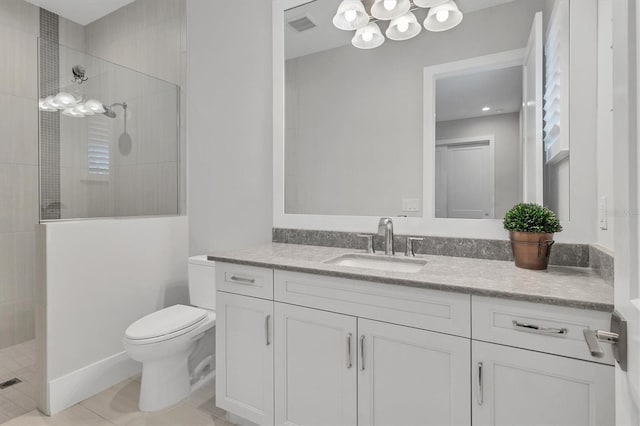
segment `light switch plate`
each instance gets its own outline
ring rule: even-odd
[[[599,227],[603,230],[607,230],[608,226],[607,221],[607,197],[602,195],[599,199],[598,210]]]
[[[402,211],[407,212],[415,212],[419,211],[419,199],[402,199]]]

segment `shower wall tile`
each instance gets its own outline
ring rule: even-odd
[[[0,349],[14,345],[18,342],[15,337],[15,303],[10,303],[0,304]]]
[[[184,11],[183,0],[138,0],[90,24],[85,27],[87,51],[92,54],[164,80],[179,84],[179,76],[180,52],[182,42],[181,33],[181,21]]]
[[[34,37],[38,37],[39,33],[39,8],[23,0],[2,0],[0,3],[0,27],[10,27],[25,32]]]
[[[87,211],[88,217],[113,217],[113,205],[112,194],[113,194],[110,181],[92,180],[86,180],[81,183],[85,187],[87,204]],[[87,173],[86,169],[83,173]]]
[[[14,250],[15,264],[14,296],[16,301],[33,300],[34,296],[35,278],[35,269],[33,266],[33,260],[36,256],[35,251],[35,231],[29,232],[14,233]]]
[[[116,98],[126,98],[133,118],[127,123],[128,131],[134,141],[132,153],[125,156],[114,150],[114,204],[117,214],[156,214],[153,209],[162,214],[167,214],[166,207],[175,205],[176,201],[168,196],[178,190],[180,214],[186,212],[186,39],[186,0],[138,0],[86,26],[85,31],[86,48],[88,53],[180,86],[181,90],[180,98],[175,100],[180,106],[180,129],[171,128],[176,114],[160,110],[157,106],[168,100],[161,97],[152,99],[143,97],[146,93],[158,91],[158,87],[147,87],[158,83],[142,78],[139,82],[125,76],[114,76],[116,84],[110,85],[120,93],[111,93]],[[135,197],[135,190],[152,184],[135,183],[132,179],[146,179],[157,170],[168,170],[174,162],[179,162],[179,187],[167,191],[151,192],[149,196]],[[161,171],[161,180],[173,180],[174,172],[167,171],[166,177]],[[142,168],[138,172],[124,166],[156,165]],[[180,137],[180,148],[176,149],[174,143],[176,132]]]
[[[12,302],[15,300],[16,292],[15,279],[17,267],[15,260],[15,234],[11,233],[4,234],[0,234],[0,304],[4,304]]]
[[[0,52],[2,52],[3,62],[0,68],[0,93],[8,94],[31,99],[37,99],[37,37],[32,34],[27,33],[9,26],[0,25]]]
[[[160,163],[160,187],[159,185],[160,196],[158,202],[158,210],[162,212],[170,212],[174,214],[178,214],[178,181],[177,166],[176,162]]]
[[[84,52],[85,48],[85,41],[84,26],[59,16],[59,43],[64,46],[80,51]]]
[[[61,219],[69,218],[88,217],[87,197],[82,184],[82,180],[84,176],[82,170],[74,167],[61,167],[60,171],[61,189]]]
[[[31,340],[35,338],[35,318],[34,305],[32,300],[25,300],[14,303],[14,334],[14,340],[17,342],[23,342]]]
[[[41,218],[47,220],[60,218],[60,113],[46,112],[39,115],[40,145],[40,198],[42,206]],[[39,53],[39,89],[41,96],[53,95],[59,92],[60,86],[60,73],[59,22],[58,15],[40,8],[40,36],[41,34]]]
[[[0,68],[0,132],[2,143],[0,150],[0,349],[33,338],[33,296],[35,261],[34,245],[35,241],[34,229],[38,219],[38,196],[37,192],[38,160],[38,59],[37,38],[40,33],[39,8],[21,0],[0,0],[0,50],[2,57]]]
[[[30,165],[10,164],[0,164],[0,207],[0,233],[26,232],[33,231],[38,220],[37,214],[38,210],[37,182],[38,176],[37,166]]]
[[[34,267],[32,263],[35,256],[35,236],[33,232],[0,234],[0,349],[34,338],[33,312],[34,308],[33,290],[34,286]]]
[[[0,93],[0,135],[2,135],[3,142],[2,149],[0,149],[0,163],[37,165],[38,140],[37,139],[37,102],[33,99],[19,97]]]

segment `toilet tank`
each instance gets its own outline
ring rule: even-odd
[[[207,260],[207,255],[189,257],[188,262],[188,279],[190,303],[194,306],[210,310],[216,310],[216,294],[215,271],[215,262]]]

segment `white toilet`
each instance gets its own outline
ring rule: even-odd
[[[131,358],[143,364],[139,405],[140,411],[157,411],[172,405],[187,397],[190,393],[211,380],[215,374],[214,355],[214,331],[216,318],[215,305],[215,262],[207,260],[206,256],[195,256],[188,259],[188,275],[190,303],[195,306],[176,305],[154,312],[136,321],[127,328],[123,340],[124,347]],[[198,354],[199,359],[194,360],[192,355]]]

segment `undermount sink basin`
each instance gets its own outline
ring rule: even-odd
[[[346,254],[324,261],[324,263],[334,265],[378,270],[394,272],[413,273],[420,271],[427,263],[427,260],[404,257],[395,257],[379,255],[355,254]]]

